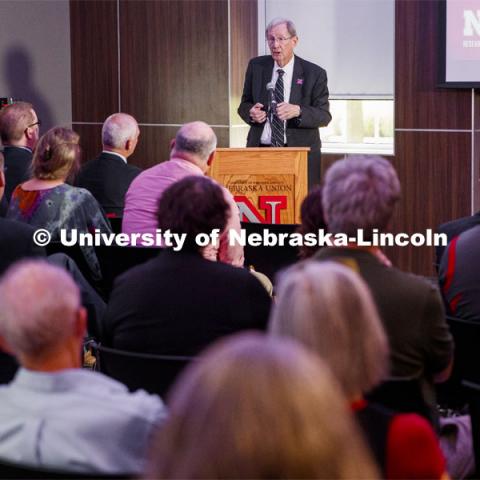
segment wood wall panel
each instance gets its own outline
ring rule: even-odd
[[[205,0],[163,1],[125,0],[120,3],[121,94],[123,110],[132,114],[142,123],[179,124],[195,120],[203,120],[210,124],[229,125],[228,101],[228,1]]]
[[[158,163],[168,160],[170,152],[170,143],[178,131],[178,127],[141,126],[139,142],[135,151],[128,161],[130,163],[138,166],[143,169],[148,168]],[[94,158],[100,153],[102,148],[101,139],[101,131],[102,125],[94,125],[74,124],[73,128],[81,137],[80,142],[82,149],[82,163]],[[228,146],[228,128],[214,128],[218,141],[218,147],[224,147]]]
[[[402,198],[396,210],[392,224],[392,229],[395,233],[404,232],[411,234],[418,232],[422,233],[428,228],[434,229],[443,222],[469,214],[470,206],[471,135],[467,132],[396,132],[396,155],[391,159],[397,171],[402,187]],[[434,247],[418,247],[408,246],[388,250],[396,265],[417,273],[433,275]]]
[[[168,160],[170,153],[170,145],[171,141],[175,136],[179,127],[173,126],[148,126],[140,125],[140,138],[136,150],[129,161],[133,164],[138,166],[143,169],[148,168],[158,163]],[[217,137],[219,147],[228,146],[228,128],[213,128]]]
[[[118,110],[117,19],[117,2],[98,0],[94,2],[83,0],[70,0],[71,53],[72,101],[72,116],[73,122],[103,122],[106,117]]]
[[[395,127],[405,129],[420,128],[427,129],[471,129],[471,96],[468,90],[436,88],[438,77],[438,61],[440,53],[438,39],[440,4],[439,0],[396,0],[395,39]]]
[[[80,135],[80,144],[82,152],[81,162],[83,163],[98,156],[102,148],[101,133],[102,125],[82,124],[77,124],[73,123],[72,129]]]
[[[264,32],[258,32],[258,11],[257,0],[230,0],[230,26],[231,48],[230,56],[231,60],[230,67],[230,120],[233,125],[245,124],[237,113],[237,109],[240,103],[243,88],[245,73],[249,60],[257,55],[258,49],[258,35]]]

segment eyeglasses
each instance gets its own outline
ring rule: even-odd
[[[293,37],[292,36],[288,37],[272,37],[270,35],[267,39],[268,44],[273,44],[277,41],[278,43],[283,45],[284,44],[289,40]]]
[[[33,127],[37,125],[40,127],[41,126],[41,122],[40,119],[37,119],[37,122],[36,122],[32,124],[27,126],[27,128],[29,128]]]

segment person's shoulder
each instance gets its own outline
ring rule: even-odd
[[[122,414],[147,419],[152,422],[156,422],[159,416],[162,416],[166,412],[165,407],[161,399],[156,395],[150,394],[145,391],[140,389],[132,393],[128,391],[124,384],[99,372],[80,371],[75,374],[82,375],[92,388],[88,397],[88,402],[92,404],[105,405],[105,401],[108,400],[109,410],[113,409]]]
[[[0,218],[0,232],[2,231],[10,233],[10,234],[14,232],[16,236],[23,236],[31,238],[34,231],[35,233],[35,228],[32,226],[23,222],[12,219]]]
[[[263,66],[268,64],[269,63],[273,63],[272,57],[269,55],[263,55],[265,56],[260,56],[252,58],[249,62],[250,65],[254,66],[258,65]]]

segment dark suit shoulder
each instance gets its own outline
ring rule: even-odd
[[[252,58],[249,62],[250,65],[255,66],[257,65],[262,66],[266,66],[271,65],[273,69],[273,60],[271,56],[272,55],[263,55],[265,56],[260,56]]]

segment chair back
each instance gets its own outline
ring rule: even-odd
[[[276,273],[280,270],[298,261],[298,248],[287,244],[283,246],[269,246],[263,245],[256,247],[247,244],[244,248],[245,261],[245,265],[249,266],[253,266],[256,271],[263,273],[273,280]],[[269,224],[242,222],[241,226],[246,232],[247,236],[253,233],[262,235],[267,228],[270,233],[274,233],[277,239],[281,233],[289,234],[294,233],[299,226],[295,224]]]
[[[435,425],[435,420],[430,409],[424,399],[421,386],[419,379],[413,378],[391,378],[384,381],[368,394],[367,398],[370,402],[382,405],[396,412],[403,413],[416,413],[424,417],[433,425]]]
[[[454,340],[455,345],[453,369],[449,379],[444,383],[436,385],[438,403],[443,407],[450,408],[457,410],[462,409],[467,401],[466,391],[462,383],[465,380],[480,384],[480,358],[479,354],[480,336],[480,323],[447,316],[447,322]]]
[[[0,462],[0,479],[73,479],[96,479],[100,480],[107,479],[132,479],[137,477],[133,474],[116,474],[94,473],[71,472],[47,468],[39,466],[35,466],[12,462],[2,459]]]
[[[116,277],[133,267],[141,264],[157,256],[162,252],[162,248],[131,247],[107,246],[97,246],[95,249],[102,273],[102,285],[104,294],[108,300]]]
[[[165,397],[170,388],[178,376],[189,363],[195,360],[194,357],[182,356],[159,355],[131,352],[110,348],[93,342],[92,349],[97,362],[97,370],[119,381],[127,386],[131,392],[139,389],[143,389],[149,392],[160,396]]]

